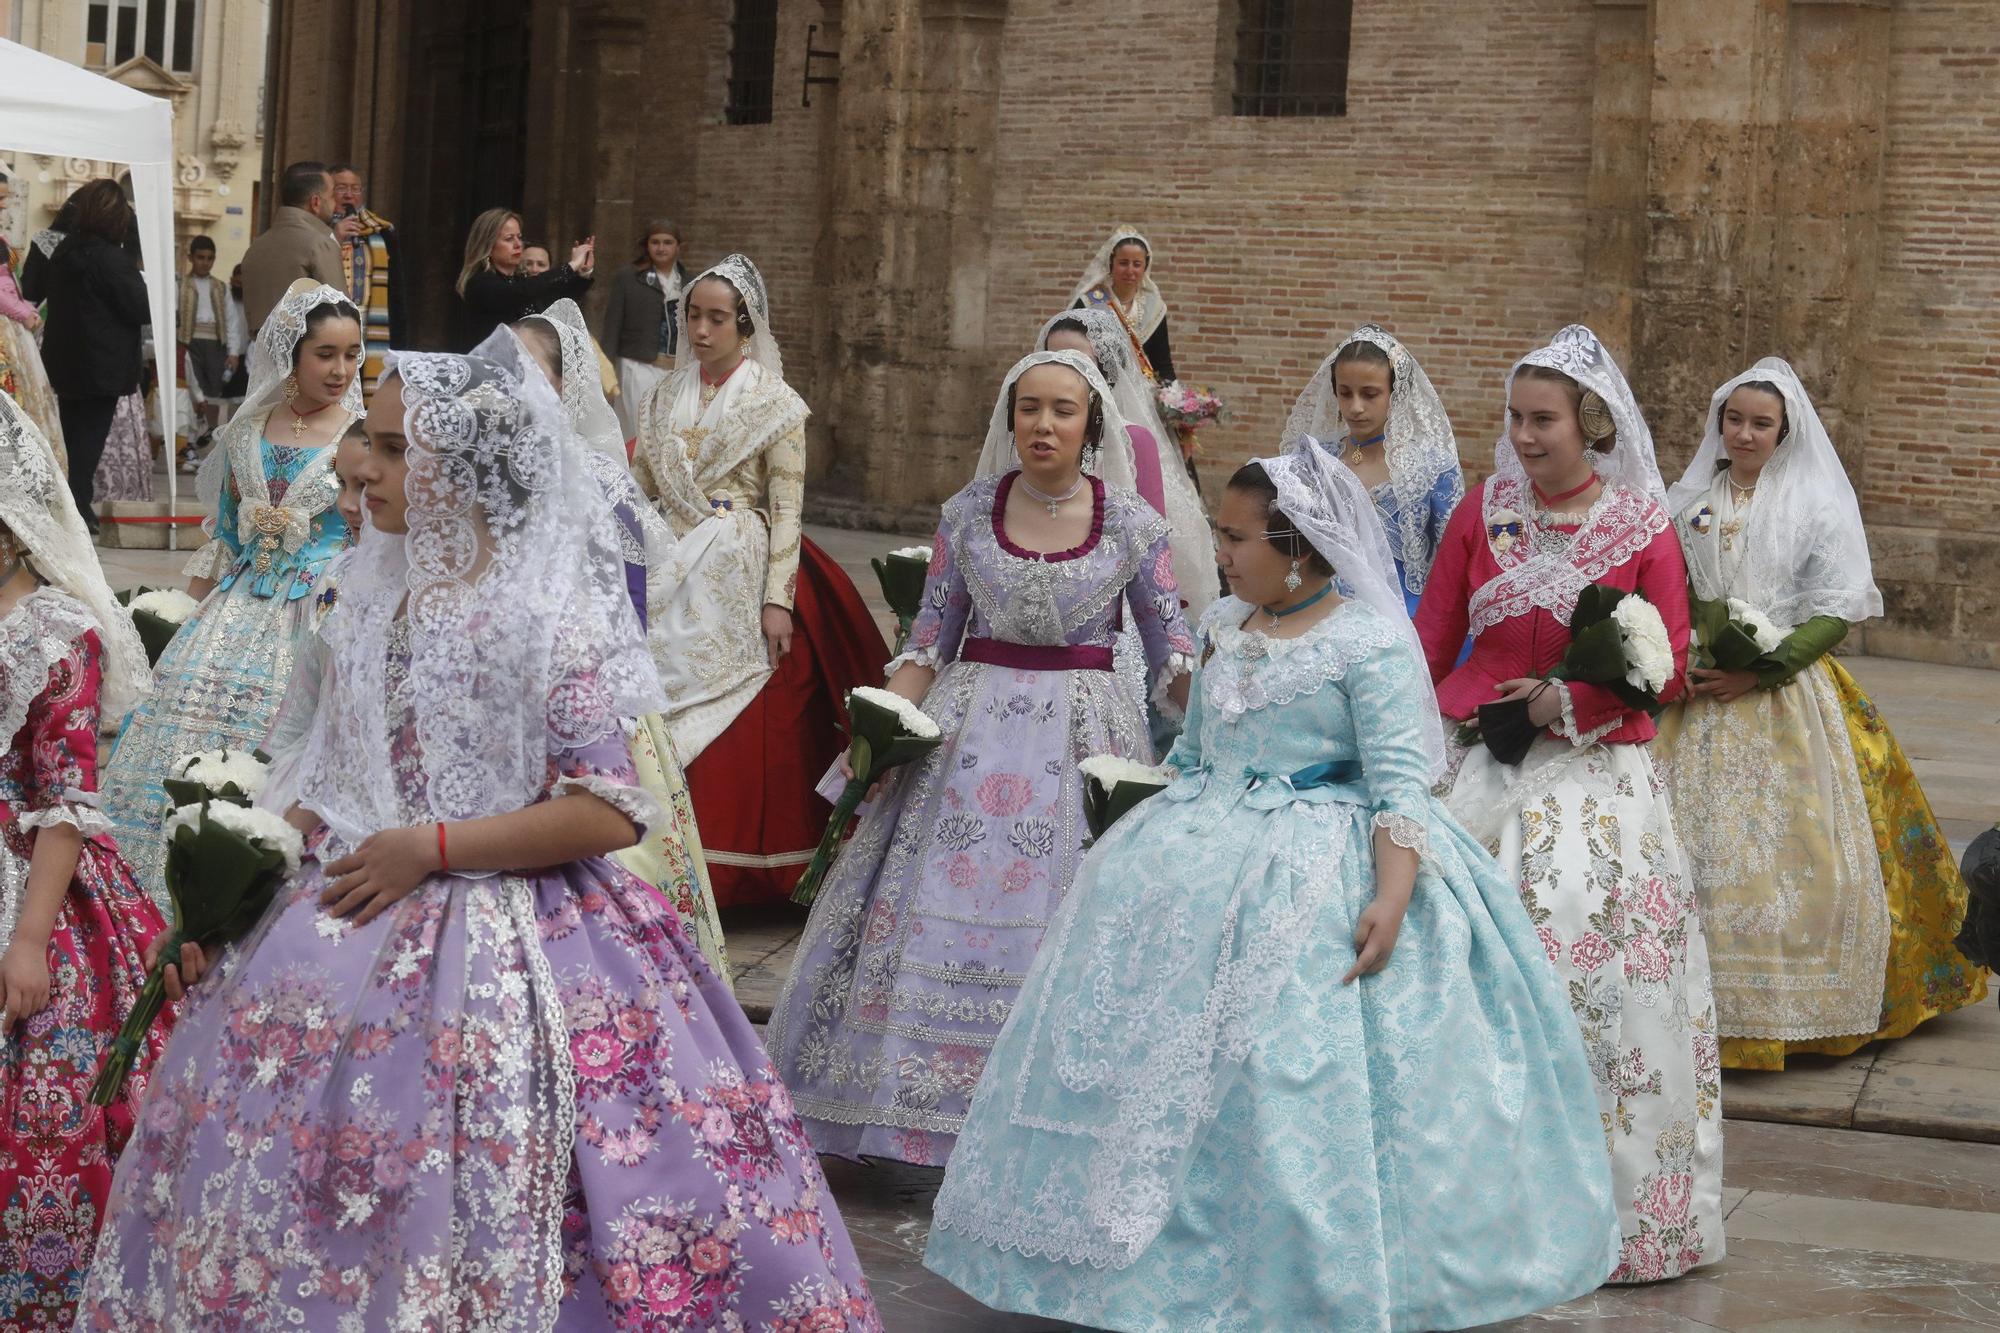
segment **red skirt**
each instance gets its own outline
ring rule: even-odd
[[[844,570],[811,541],[802,539],[793,617],[794,634],[790,651],[750,705],[686,769],[686,778],[718,907],[786,899],[810,858],[833,810],[814,788],[846,744],[844,695],[856,685],[880,685],[890,653],[875,620]]]

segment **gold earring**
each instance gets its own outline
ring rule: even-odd
[[[283,398],[288,403],[294,401],[299,395],[300,391],[296,371],[287,376],[283,384]]]

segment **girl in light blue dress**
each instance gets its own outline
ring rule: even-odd
[[[165,907],[163,827],[171,805],[160,784],[170,765],[188,753],[221,748],[251,751],[263,744],[290,681],[296,653],[310,637],[321,615],[322,577],[333,558],[350,544],[351,529],[334,504],[340,487],[333,468],[337,442],[364,410],[357,374],[363,342],[358,314],[341,291],[302,279],[281,300],[260,330],[250,360],[251,387],[242,409],[223,427],[199,477],[200,495],[212,514],[203,527],[210,538],[186,566],[190,593],[201,601],[156,664],[156,690],[127,720],[103,776],[103,804],[134,873],[156,902]]]
[[[1307,436],[1353,471],[1366,486],[1388,538],[1398,584],[1408,616],[1413,617],[1448,518],[1466,493],[1453,430],[1440,398],[1422,368],[1401,342],[1376,323],[1361,324],[1326,357],[1296,401],[1283,434],[1283,450],[1292,453]]]
[[[1443,1329],[1515,1317],[1587,1293],[1613,1271],[1620,1238],[1596,1096],[1574,1021],[1516,891],[1430,793],[1443,748],[1438,712],[1369,497],[1352,475],[1314,450],[1246,467],[1232,479],[1217,521],[1220,559],[1233,591],[1203,617],[1205,649],[1168,787],[1108,830],[1085,862],[992,1052],[937,1200],[925,1264],[993,1307],[1114,1330]]]

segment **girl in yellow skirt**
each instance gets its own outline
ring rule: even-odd
[[[1875,1040],[1902,1037],[1927,1019],[1974,1002],[1987,993],[1983,974],[1953,944],[1967,908],[1967,889],[1908,761],[1872,702],[1830,653],[1854,623],[1882,612],[1854,491],[1799,378],[1782,359],[1767,358],[1715,391],[1701,449],[1668,499],[1689,569],[1696,633],[1729,631],[1742,652],[1720,656],[1736,665],[1755,643],[1753,662],[1722,670],[1709,643],[1691,652],[1691,692],[1662,717],[1654,757],[1669,786],[1676,826],[1705,911],[1724,1066],[1776,1071],[1792,1053],[1846,1055]]]

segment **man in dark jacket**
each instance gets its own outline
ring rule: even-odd
[[[69,484],[78,509],[94,535],[99,527],[94,507],[94,478],[118,401],[139,387],[142,371],[141,330],[150,317],[147,289],[139,268],[123,245],[135,226],[131,207],[115,180],[88,181],[73,197],[70,227],[40,275],[48,306],[42,355],[48,379],[56,396],[69,456]]]
[[[280,207],[275,210],[270,226],[252,241],[243,258],[245,310],[250,337],[254,340],[264,321],[296,280],[304,276],[344,291],[347,285],[341,271],[339,246],[331,229],[335,208],[332,185],[325,164],[318,162],[296,162],[285,168],[280,181]]]

